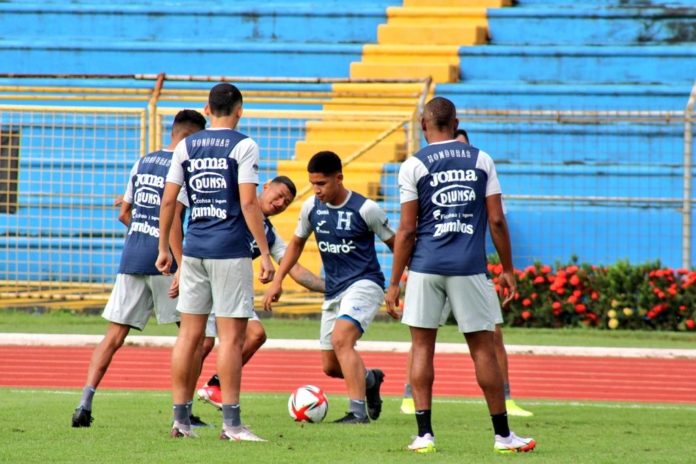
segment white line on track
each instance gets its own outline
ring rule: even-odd
[[[556,346],[506,345],[508,354],[560,356],[608,357],[625,358],[688,359],[696,359],[696,349],[644,348]],[[43,334],[11,333],[0,333],[0,346],[49,346],[72,347],[93,346],[101,341],[103,335]],[[290,339],[269,339],[263,348],[268,349],[297,350],[319,350],[318,340]],[[363,341],[358,343],[360,351],[371,352],[406,353],[410,349],[410,342]],[[155,347],[172,348],[177,337],[169,336],[149,336],[135,335],[127,337],[125,345],[130,346]],[[467,354],[469,349],[465,343],[438,343],[436,351],[440,353]]]

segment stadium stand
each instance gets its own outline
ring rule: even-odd
[[[452,99],[460,110],[642,110],[681,111],[686,103],[696,68],[693,23],[696,13],[691,1],[595,0],[521,0],[512,8],[507,0],[437,0],[271,1],[261,5],[251,0],[225,1],[204,5],[188,0],[174,4],[143,0],[120,5],[93,2],[0,2],[0,73],[155,73],[238,76],[350,78],[367,80],[434,77],[436,94]],[[511,199],[507,203],[519,267],[538,259],[554,263],[584,249],[581,259],[600,263],[625,258],[640,262],[654,257],[648,234],[637,234],[634,241],[621,239],[620,228],[656,227],[661,231],[669,265],[679,261],[679,221],[674,202],[649,204],[650,197],[680,197],[683,126],[669,122],[634,124],[620,118],[595,124],[574,120],[552,121],[537,116],[488,118],[463,114],[461,120],[475,143],[496,157],[506,194],[560,196],[634,196],[649,200],[626,205],[602,204]],[[18,215],[0,214],[0,231],[12,239],[12,248],[0,249],[0,274],[21,273],[34,279],[77,279],[69,276],[89,276],[90,281],[111,281],[105,267],[115,267],[114,244],[121,240],[122,230],[103,201],[121,192],[132,159],[90,159],[88,153],[104,156],[104,147],[69,147],[70,134],[55,132],[56,145],[31,145],[25,132],[19,162],[19,203],[30,212],[24,222]],[[319,149],[333,149],[345,158],[388,130],[393,123],[317,119],[283,133],[284,150],[264,140],[263,130],[253,134],[264,150],[280,152],[261,167],[265,173],[289,174],[303,186],[305,160]],[[303,108],[336,112],[391,111],[408,119],[424,89],[422,82],[362,83],[322,83],[310,86],[334,95]],[[400,161],[407,155],[407,131],[399,129],[371,148],[348,169],[349,186],[380,199],[394,221],[399,220],[396,175]],[[108,163],[108,180],[102,187],[102,208],[92,208],[89,189],[103,181],[86,174],[95,163]],[[240,83],[244,93],[273,89],[291,92],[307,92],[308,83]],[[131,153],[141,151],[128,126],[134,121],[120,123],[121,139]],[[286,238],[293,232],[295,208],[276,221]],[[65,185],[84,196],[78,199],[49,198]],[[278,103],[249,102],[247,109],[278,108]],[[83,79],[65,79],[64,85],[103,85]],[[380,244],[382,266],[389,270],[392,258]],[[47,198],[39,211],[29,191]],[[78,232],[69,218],[91,227]],[[289,99],[281,108],[294,110],[300,106]],[[108,124],[101,122],[93,133],[97,139]],[[21,229],[26,236],[11,238]]]

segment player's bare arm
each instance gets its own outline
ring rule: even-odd
[[[394,254],[393,259],[392,272],[385,299],[388,314],[395,319],[399,319],[400,315],[398,312],[400,291],[399,282],[402,275],[411,257],[415,243],[417,221],[419,206],[417,200],[401,203],[401,214],[400,223],[394,238],[393,251]]]
[[[132,204],[128,203],[122,200],[120,204],[119,203],[120,209],[118,219],[123,224],[127,227],[129,227],[131,222],[132,216]]]
[[[311,291],[323,293],[325,292],[325,281],[298,263],[297,263],[290,269],[289,274],[292,279],[299,284]]]
[[[179,280],[180,270],[183,258],[183,226],[181,218],[182,218],[186,207],[181,203],[177,201],[175,213],[170,232],[170,248],[174,258],[177,261],[178,268],[167,294],[170,298],[174,298],[178,297],[179,291]]]
[[[170,270],[173,258],[170,249],[170,233],[176,209],[177,199],[181,186],[175,183],[167,182],[165,188],[162,199],[162,203],[160,209],[160,227],[159,250],[156,266],[159,271],[166,275],[170,275]]]
[[[285,277],[296,264],[303,250],[307,239],[296,236],[294,236],[288,245],[278,270],[271,284],[266,291],[264,295],[263,304],[264,310],[268,311],[272,311],[272,303],[278,301],[282,293],[282,281]]]
[[[390,251],[394,252],[395,238],[395,236],[383,241],[385,244],[390,250]]]
[[[256,184],[248,183],[241,183],[239,186],[241,210],[248,228],[257,244],[261,254],[260,259],[261,269],[259,277],[260,282],[267,283],[273,280],[275,270],[271,260],[270,250],[268,244],[265,233],[264,224],[264,217],[258,202],[256,191]]]
[[[489,227],[492,240],[498,254],[500,262],[503,267],[503,272],[499,278],[499,283],[503,289],[507,289],[507,294],[502,303],[503,307],[513,298],[516,291],[516,280],[513,268],[511,246],[509,232],[502,205],[502,197],[499,193],[495,195],[491,195],[486,198],[486,205]]]

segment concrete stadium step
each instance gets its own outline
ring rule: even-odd
[[[328,150],[336,153],[343,158],[349,157],[363,149],[370,141],[359,141],[345,142],[333,140],[322,140],[314,141],[309,139],[306,141],[301,141],[296,143],[296,160],[307,161],[318,152]],[[366,151],[360,158],[362,162],[371,162],[380,163],[396,161],[402,161],[406,156],[406,146],[405,142],[397,141],[387,141],[385,140]]]
[[[696,68],[696,47],[689,45],[599,46],[504,46],[491,45],[483,47],[462,47],[459,53],[461,61],[461,75],[463,80],[500,80],[500,69],[505,69],[505,80],[538,83],[550,82],[609,83],[621,82],[628,83],[639,83],[692,82],[694,74],[692,70]]]
[[[435,82],[455,82],[459,81],[459,69],[457,66],[445,63],[439,64],[417,64],[405,62],[403,63],[391,63],[387,64],[375,63],[351,62],[350,67],[350,76],[353,78],[375,78],[373,79],[403,78],[404,76],[416,78],[423,78],[432,77]]]
[[[379,24],[378,31],[378,40],[379,44],[405,44],[420,45],[424,44],[435,45],[469,45],[483,44],[487,42],[488,35],[487,30],[484,26],[477,25],[463,26],[459,25],[445,26],[437,24],[419,24],[415,25],[405,24],[390,24]]]
[[[381,64],[417,62],[421,64],[436,64],[445,63],[453,65],[459,65],[459,59],[458,54],[459,48],[457,41],[454,45],[415,45],[393,44],[369,44],[364,46],[363,51],[363,62]]]
[[[474,7],[497,8],[507,6],[511,6],[513,0],[404,0],[404,7],[415,7],[424,8],[433,7],[456,8],[469,8]]]
[[[24,3],[6,2],[0,5],[0,17],[4,36],[17,38],[66,37],[103,41],[114,40],[166,41],[179,38],[181,30],[185,30],[191,43],[204,42],[215,36],[222,41],[264,41],[328,43],[362,43],[375,41],[377,25],[386,20],[386,7],[399,4],[399,0],[379,0],[359,4],[338,2],[294,2],[288,3],[260,4],[247,1],[229,4],[192,5],[152,3],[148,4],[118,4],[52,3]]]
[[[571,110],[684,110],[691,90],[691,83],[639,84],[612,83],[606,84],[581,84],[575,83],[545,84],[522,83],[511,81],[470,81],[466,82],[436,85],[436,95],[451,99],[458,109],[528,109]]]
[[[459,126],[466,129],[474,146],[479,147],[491,155],[497,163],[606,164],[621,164],[648,165],[652,164],[679,165],[683,164],[683,127],[678,123],[630,124],[620,121],[597,124],[592,123],[584,124],[542,122],[504,122],[499,119],[489,122],[473,122],[461,117]],[[659,152],[659,162],[654,159]]]
[[[367,142],[375,140],[382,134],[393,127],[394,123],[390,121],[308,121],[306,127],[306,140],[314,142],[321,141],[330,141],[343,140]],[[405,129],[395,132],[384,139],[385,142],[405,143],[407,135]]]
[[[673,44],[688,42],[696,42],[696,30],[693,26],[696,15],[696,9],[677,6],[660,7],[652,2],[644,2],[639,5],[624,4],[620,7],[606,7],[608,5],[576,4],[571,7],[560,8],[557,4],[527,8],[523,6],[515,8],[492,9],[488,11],[488,27],[492,42],[497,45],[566,45],[601,44],[622,45],[654,43]]]
[[[362,44],[316,44],[312,43],[219,41],[214,43],[196,44],[186,40],[151,42],[129,41],[105,42],[68,39],[58,41],[44,38],[28,42],[21,40],[0,39],[0,62],[13,63],[13,72],[21,73],[77,73],[123,74],[158,73],[164,70],[171,74],[190,75],[193,63],[198,75],[312,77],[348,77],[349,63],[359,60],[362,53]]]
[[[389,7],[387,10],[388,23],[396,25],[416,25],[437,24],[441,26],[474,26],[487,27],[487,9],[482,7],[477,7],[461,8],[457,7],[449,8],[437,8],[419,7],[415,8],[401,7]]]

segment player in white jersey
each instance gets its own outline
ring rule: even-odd
[[[496,348],[496,356],[503,376],[507,415],[525,417],[533,416],[533,413],[520,407],[511,396],[509,377],[508,358],[503,339],[502,328],[502,321],[496,325],[494,336]],[[400,411],[405,414],[415,414],[415,407],[412,395],[410,383],[406,383],[402,400]],[[454,140],[470,145],[470,141],[465,130],[460,128],[455,131]],[[447,301],[445,311],[443,311],[440,325],[444,325],[447,321],[451,312],[451,307]],[[407,379],[408,381],[411,363],[411,353],[410,350],[407,365]]]
[[[299,258],[310,235],[315,234],[323,265],[326,281],[325,301],[322,307],[322,318],[320,336],[323,370],[328,376],[345,379],[349,397],[349,411],[337,423],[352,424],[368,423],[380,417],[382,404],[379,390],[385,374],[379,369],[366,369],[355,345],[373,319],[383,301],[384,278],[377,259],[375,244],[375,234],[391,249],[394,235],[383,210],[374,202],[344,187],[341,160],[335,153],[327,151],[315,154],[308,164],[309,179],[316,195],[306,200],[303,205],[295,235],[290,242],[276,277],[264,296],[264,308],[270,310],[272,303],[278,300],[282,292],[282,280]]]
[[[154,308],[159,323],[172,323],[180,320],[176,311],[176,300],[169,298],[167,294],[172,281],[172,276],[162,276],[154,266],[158,243],[159,227],[158,221],[160,200],[174,147],[187,136],[205,128],[206,122],[204,116],[194,110],[183,110],[176,115],[172,127],[170,145],[165,149],[151,153],[138,160],[131,170],[125,194],[119,203],[120,207],[119,220],[129,228],[115,285],[102,315],[109,323],[105,337],[94,349],[88,369],[86,382],[80,402],[72,417],[72,427],[90,427],[92,420],[92,401],[97,388],[107,371],[113,357],[123,344],[131,328],[143,330]],[[172,235],[171,248],[177,259],[177,263],[181,262],[182,234],[181,215],[185,198],[180,197],[176,207],[176,219],[171,226]]]
[[[399,279],[408,263],[409,271],[402,322],[410,327],[412,342],[412,364],[410,376],[416,410],[418,434],[408,448],[419,453],[435,452],[435,437],[431,420],[432,386],[434,378],[433,358],[437,333],[445,301],[449,300],[459,329],[465,336],[475,367],[477,380],[486,399],[494,430],[494,451],[499,452],[531,451],[536,445],[534,439],[516,436],[509,428],[503,389],[503,378],[496,356],[494,333],[496,324],[502,320],[499,302],[491,281],[487,277],[485,242],[486,225],[490,226],[492,238],[503,267],[499,285],[509,290],[509,299],[515,293],[516,287],[509,234],[502,206],[500,185],[492,158],[476,148],[451,138],[458,125],[455,108],[451,101],[437,96],[426,104],[421,122],[428,145],[402,164],[399,175],[401,206],[401,219],[395,242],[392,275],[386,298],[389,314],[398,319]]]
[[[242,95],[236,87],[222,82],[211,89],[206,110],[211,119],[210,128],[188,137],[177,145],[168,175],[161,209],[160,222],[162,230],[156,267],[163,273],[170,272],[171,260],[168,227],[174,217],[174,206],[181,187],[185,183],[189,204],[189,217],[180,276],[180,294],[177,309],[181,314],[181,325],[172,356],[172,394],[174,405],[174,423],[171,430],[171,437],[189,437],[193,435],[185,404],[193,396],[194,382],[190,379],[200,371],[199,347],[202,343],[209,313],[215,311],[220,342],[217,361],[223,396],[223,425],[220,439],[234,441],[264,441],[242,424],[239,402],[242,370],[242,352],[248,319],[253,316],[253,274],[248,236],[249,232],[259,247],[261,270],[259,278],[264,284],[273,278],[274,270],[264,230],[264,224],[256,193],[259,160],[258,145],[250,138],[235,129],[242,115]]]

